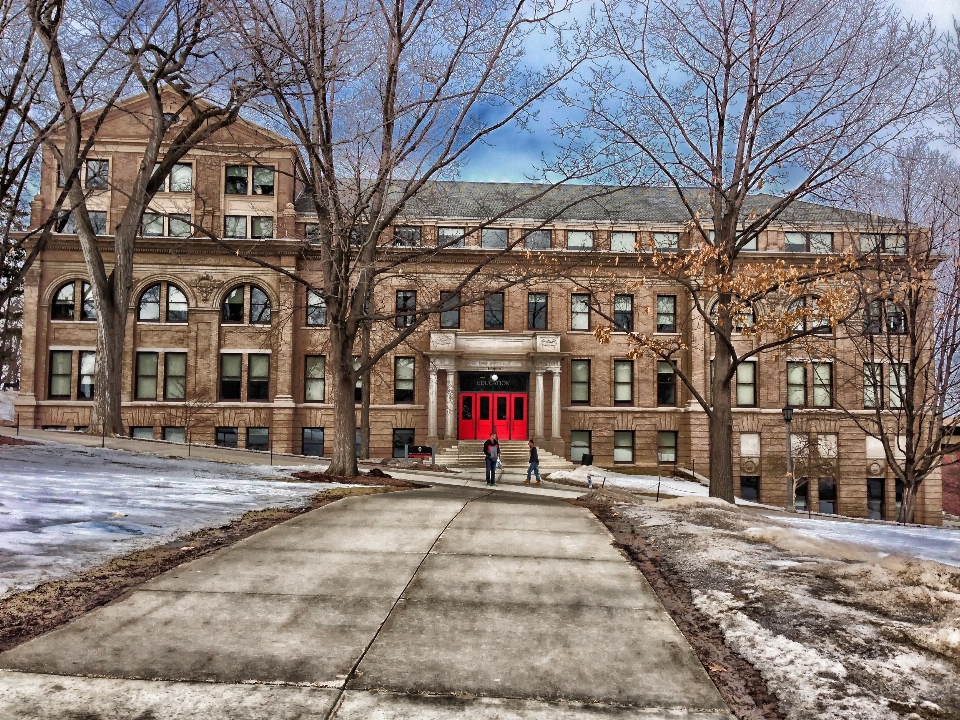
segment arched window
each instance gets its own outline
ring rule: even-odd
[[[319,294],[311,290],[307,290],[307,303],[306,324],[309,326],[327,326],[327,310],[324,298]]]
[[[270,324],[271,320],[271,304],[268,296],[263,290],[254,285],[241,285],[230,291],[224,300],[222,308],[222,322],[231,323]],[[249,315],[245,312],[249,306]]]
[[[755,325],[755,313],[753,307],[747,304],[741,304],[737,298],[734,298],[735,307],[732,319],[733,333],[742,333]],[[711,320],[715,324],[718,322],[717,309],[720,300],[715,300],[711,308],[710,313]]]
[[[90,282],[74,280],[61,286],[55,295],[51,309],[51,319],[58,320],[76,320],[93,321],[97,319],[96,310]],[[76,300],[78,291],[77,286],[79,282],[79,295],[81,299],[78,318]]]
[[[811,295],[799,298],[792,302],[788,309],[788,313],[797,315],[792,328],[795,333],[810,332],[817,334],[829,335],[833,332],[829,318],[820,314],[818,306],[819,297]]]
[[[188,304],[185,294],[175,285],[166,282],[155,284],[147,288],[142,294],[139,301],[137,319],[143,322],[158,322],[183,323],[188,321]],[[162,312],[163,303],[166,302],[166,312]]]
[[[62,286],[56,293],[52,307],[51,314],[52,319],[57,320],[73,320],[75,309],[75,281],[71,282]]]

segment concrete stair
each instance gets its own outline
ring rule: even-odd
[[[484,469],[483,441],[460,441],[456,445],[445,449],[439,452],[436,459],[437,463],[445,466],[466,469]],[[500,441],[501,461],[505,467],[525,468],[528,466],[529,452],[527,441]],[[564,458],[555,455],[539,447],[540,472],[572,469],[576,466]]]

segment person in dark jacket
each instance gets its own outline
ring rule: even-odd
[[[487,485],[496,485],[496,475],[497,463],[499,459],[500,450],[496,432],[492,432],[489,439],[485,442],[483,447],[485,456],[486,480]]]
[[[526,479],[523,484],[530,484],[531,478],[531,474],[534,474],[536,478],[536,482],[535,484],[539,486],[541,483],[541,478],[539,472],[539,462],[538,451],[533,440],[529,440],[528,443],[530,451],[529,460],[529,465]]]

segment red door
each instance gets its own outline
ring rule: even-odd
[[[476,393],[460,393],[460,414],[458,436],[460,439],[471,440],[477,439],[477,435],[476,426],[477,422],[476,415]]]
[[[475,435],[475,439],[487,439],[493,429],[493,395],[488,393],[477,393],[476,412],[477,417]]]
[[[515,440],[520,440],[527,439],[528,435],[527,406],[528,398],[527,394],[512,394],[510,401],[511,403],[510,411],[511,415],[510,428],[510,439]]]
[[[499,439],[510,439],[510,394],[496,394],[494,397],[494,428],[496,431]]]

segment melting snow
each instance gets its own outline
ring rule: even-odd
[[[0,446],[0,596],[96,565],[110,557],[148,547],[201,528],[220,525],[253,509],[296,505],[326,487],[321,484],[281,482],[279,478],[288,476],[290,471],[275,467],[231,465],[199,460],[165,459],[113,450],[87,449],[52,443],[34,446]]]

